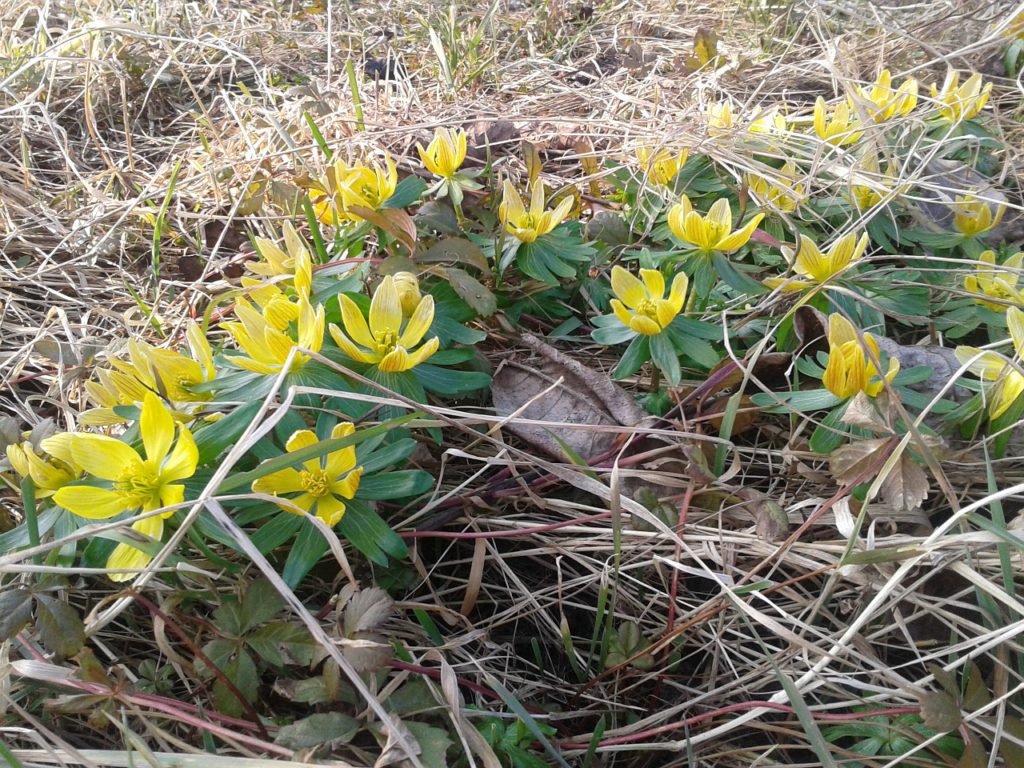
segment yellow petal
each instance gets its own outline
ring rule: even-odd
[[[997,353],[970,346],[956,346],[955,355],[961,365],[967,365],[969,370],[983,380],[996,381],[1009,366],[1009,361]]]
[[[344,503],[332,495],[328,494],[317,499],[316,506],[316,516],[322,520],[329,527],[333,528],[342,518],[346,509]]]
[[[643,282],[621,266],[617,265],[612,269],[611,282],[613,293],[627,306],[634,309],[650,296]]]
[[[159,466],[167,455],[174,437],[175,426],[173,418],[161,401],[154,393],[148,393],[143,403],[140,421],[140,431],[147,458]]]
[[[649,269],[640,269],[640,275],[643,283],[651,299],[655,300],[663,298],[665,293],[665,285],[664,278],[659,270]]]
[[[630,323],[630,328],[638,333],[649,336],[658,334],[664,329],[653,319],[644,315],[637,314],[632,316]]]
[[[1024,392],[1024,376],[1012,369],[1006,372],[1003,378],[998,381],[992,393],[994,397],[993,401],[990,405],[990,418],[995,419],[1007,411]]]
[[[764,217],[764,213],[758,213],[741,229],[731,234],[719,242],[715,247],[716,250],[727,251],[735,250],[746,244],[750,239]]]
[[[66,486],[57,491],[54,495],[54,501],[60,506],[76,515],[89,519],[106,519],[114,516],[126,510],[130,503],[125,495],[108,489],[86,486]]]
[[[392,373],[397,373],[405,371],[412,367],[409,363],[409,356],[407,350],[401,346],[397,346],[385,355],[377,364],[380,371]]]
[[[139,455],[127,444],[105,435],[87,434],[74,434],[71,445],[72,455],[76,464],[91,475],[108,480],[119,480],[126,476],[140,472],[142,468],[142,461]]]
[[[369,327],[374,339],[379,341],[387,334],[399,334],[402,318],[401,301],[397,290],[394,285],[392,277],[386,275],[375,291],[371,301],[369,316]]]
[[[512,223],[518,225],[526,215],[526,211],[522,199],[517,191],[510,181],[506,179],[503,185],[503,197],[501,205],[499,209],[499,217],[507,223]]]
[[[828,320],[829,324],[828,331],[828,338],[830,347],[837,347],[852,341],[859,343],[857,332],[853,324],[842,315],[838,313],[829,314]]]
[[[1024,311],[1017,307],[1010,307],[1007,311],[1006,317],[1009,333],[1014,345],[1015,351],[1018,357],[1024,357]]]
[[[439,338],[433,337],[409,355],[407,362],[407,369],[411,369],[424,362],[438,350],[439,346]]]
[[[300,473],[294,468],[289,467],[267,475],[254,481],[251,487],[254,492],[275,495],[298,492],[303,490]]]
[[[420,342],[429,330],[434,318],[434,300],[432,296],[426,294],[418,303],[412,315],[407,322],[405,328],[399,338],[398,344],[410,349]]]
[[[165,482],[172,482],[192,477],[195,472],[198,462],[198,450],[192,434],[186,426],[180,426],[177,441],[166,462],[160,472],[161,479]]]
[[[112,570],[133,571],[124,573],[107,573],[109,579],[116,582],[121,582],[130,580],[136,576],[136,572],[143,569],[152,560],[152,556],[128,544],[121,543],[117,545],[107,560],[106,567]],[[158,541],[163,535],[163,519],[157,516],[140,520],[132,525],[133,530]]]
[[[371,363],[376,362],[377,358],[374,353],[364,350],[354,344],[337,325],[331,323],[328,329],[331,336],[337,345],[348,357],[357,362],[366,363]]]
[[[371,349],[375,346],[375,341],[366,320],[358,306],[352,299],[343,293],[339,297],[343,325],[347,334],[356,343]]]

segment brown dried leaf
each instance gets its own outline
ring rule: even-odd
[[[560,459],[566,458],[562,443],[584,460],[603,454],[612,448],[618,436],[616,432],[601,430],[602,426],[633,426],[648,417],[631,396],[612,382],[608,376],[596,372],[557,351],[537,338],[526,333],[522,340],[543,358],[532,367],[509,361],[500,366],[494,377],[492,391],[495,410],[500,417],[514,414],[523,419],[578,424],[590,429],[524,424],[512,420],[506,427],[513,433],[547,455]]]
[[[880,433],[886,433],[890,431],[876,408],[874,400],[862,391],[857,394],[849,403],[841,419],[842,423]]]
[[[909,512],[919,509],[928,494],[929,486],[927,475],[910,454],[905,449],[882,483],[880,493],[883,500],[889,507],[898,512]],[[837,481],[846,484],[853,482],[874,464],[882,460],[882,455],[895,438],[877,438],[858,441],[835,449],[830,456],[830,470]]]
[[[410,255],[415,254],[417,236],[415,223],[408,213],[401,209],[395,208],[384,208],[375,210],[359,206],[350,206],[350,212],[362,218],[373,225],[378,227],[394,237],[409,251]]]
[[[514,143],[521,138],[521,133],[518,127],[508,120],[499,119],[497,120],[479,120],[467,126],[468,139],[467,156],[475,160],[483,162],[487,160],[489,154],[503,154],[509,152],[513,147]]]

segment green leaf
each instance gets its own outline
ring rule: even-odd
[[[666,332],[650,336],[649,346],[653,362],[662,372],[672,386],[678,385],[681,379],[681,371],[676,350]]]
[[[246,637],[247,644],[259,657],[268,663],[278,667],[293,665],[308,667],[312,661],[317,645],[307,629],[301,626],[284,621],[275,621],[260,627]]]
[[[258,400],[238,407],[220,419],[197,428],[193,434],[199,454],[199,465],[210,463],[227,449],[235,443],[252,422],[262,405]]]
[[[409,457],[416,448],[417,442],[410,438],[402,438],[375,450],[364,457],[359,457],[359,465],[363,467],[364,474],[367,478],[377,472],[395,465]]]
[[[373,562],[383,566],[388,565],[388,557],[405,558],[408,553],[405,543],[384,521],[376,512],[357,498],[348,502],[348,509],[337,527],[337,531]]]
[[[9,553],[18,548],[28,546],[30,542],[28,527],[22,524],[0,535],[0,553]],[[72,517],[70,513],[59,507],[50,507],[37,516],[38,531],[42,537],[51,531],[59,518],[66,517]]]
[[[594,317],[591,323],[594,327],[591,336],[597,343],[608,346],[613,346],[631,340],[637,336],[637,332],[623,324],[623,323],[614,314]]]
[[[632,340],[613,372],[613,378],[619,379],[627,377],[641,368],[651,357],[649,337],[640,335]]]
[[[462,371],[439,367],[424,363],[412,369],[417,379],[426,390],[436,394],[451,396],[463,396],[491,386],[491,375],[478,371]]]
[[[81,619],[77,612],[63,600],[48,595],[36,594],[36,628],[41,641],[46,648],[60,658],[70,657],[81,649],[85,641],[84,627]]]
[[[417,262],[426,263],[448,262],[467,265],[487,274],[491,271],[489,261],[479,246],[471,241],[461,237],[453,237],[439,241],[417,257]]]
[[[250,654],[242,650],[231,657],[221,669],[224,674],[235,686],[248,703],[255,702],[258,694],[259,676],[258,670]],[[243,713],[244,707],[235,694],[218,678],[215,682],[213,688],[213,695],[214,703],[218,712],[237,717]]]
[[[275,738],[275,743],[290,749],[306,749],[323,745],[334,746],[347,743],[359,732],[359,722],[348,715],[336,712],[314,714],[281,727]]]
[[[362,478],[357,495],[360,500],[382,500],[411,497],[424,493],[433,487],[434,481],[430,474],[421,470],[398,470]]]
[[[293,537],[304,523],[304,517],[289,512],[281,511],[267,523],[258,527],[250,536],[252,542],[262,554],[267,554]]]
[[[830,411],[813,432],[808,444],[810,450],[821,455],[829,455],[845,441],[849,435],[848,426],[840,422],[846,409],[846,403]]]
[[[295,541],[288,555],[281,575],[286,584],[294,590],[309,572],[319,561],[329,549],[328,543],[317,527],[307,520],[303,520],[304,524],[300,529]]]
[[[420,722],[403,720],[404,725],[414,737],[419,746],[421,751],[418,757],[425,768],[448,768],[446,753],[453,743],[446,730]]]
[[[246,590],[242,598],[239,614],[239,628],[241,633],[247,632],[251,629],[272,619],[286,606],[283,598],[270,581],[264,578],[259,578],[251,583]]]
[[[753,404],[763,408],[769,413],[782,413],[791,411],[804,412],[816,411],[834,407],[843,401],[826,389],[811,390],[789,392],[767,393],[763,392],[752,394],[751,399]]]
[[[0,593],[0,642],[7,640],[19,632],[32,619],[33,597],[31,591],[23,588],[14,588]]]
[[[417,176],[411,175],[404,178],[396,185],[395,190],[389,198],[383,202],[381,207],[387,209],[400,209],[408,207],[419,200],[427,186],[425,182]]]
[[[719,363],[721,358],[713,346],[701,338],[691,337],[682,341],[674,340],[676,349],[678,353],[683,354],[702,367],[710,369]]]
[[[497,300],[493,293],[478,280],[463,270],[453,267],[446,270],[447,279],[460,298],[464,300],[478,315],[486,317],[493,315],[497,308]]]

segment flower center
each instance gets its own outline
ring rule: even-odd
[[[657,319],[657,303],[649,298],[644,298],[637,306],[636,311],[637,313],[653,319]]]
[[[304,490],[312,496],[319,498],[327,495],[330,489],[330,481],[325,471],[321,470],[311,471],[305,470],[300,472],[300,481]]]
[[[118,492],[137,500],[141,504],[143,500],[158,494],[160,487],[158,472],[145,466],[141,472],[125,476],[113,483],[113,489]]]
[[[376,351],[382,357],[388,354],[396,348],[398,343],[398,334],[393,331],[386,331],[377,336],[376,341]]]

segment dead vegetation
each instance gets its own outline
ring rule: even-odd
[[[88,647],[71,660],[49,653],[27,633],[5,643],[0,659],[0,742],[11,765],[249,765],[314,756],[290,724],[315,712],[329,718],[338,744],[315,755],[334,765],[442,765],[449,744],[452,765],[821,765],[957,765],[929,734],[906,755],[863,757],[834,729],[872,717],[906,730],[920,722],[898,718],[930,709],[932,723],[951,720],[1010,766],[1024,758],[1021,573],[1018,514],[1024,492],[1018,456],[992,460],[990,439],[935,454],[902,474],[895,443],[846,460],[838,474],[805,446],[814,423],[732,414],[734,438],[718,436],[729,397],[744,382],[782,376],[789,360],[734,361],[734,380],[684,381],[680,405],[661,420],[622,413],[607,375],[617,361],[594,344],[573,359],[597,376],[589,383],[544,343],[496,323],[483,347],[490,364],[521,372],[508,403],[473,401],[422,406],[426,421],[445,430],[443,444],[422,443],[414,461],[437,478],[433,493],[388,518],[411,547],[402,568],[327,562],[293,595],[254,548],[251,561],[215,545],[235,568],[159,573],[120,593],[95,574],[66,562],[31,565],[30,549],[0,556],[5,590],[30,574],[71,573],[70,606],[83,618]],[[993,174],[1011,205],[1001,235],[1020,240],[1021,84],[1003,77],[997,24],[1011,4],[969,0],[922,4],[736,2],[732,4],[497,2],[485,6],[400,2],[22,2],[7,0],[0,14],[0,408],[23,428],[74,424],[92,368],[136,334],[158,344],[236,283],[253,234],[275,231],[323,168],[313,128],[341,157],[391,150],[403,173],[422,173],[414,148],[440,124],[470,128],[473,155],[500,176],[522,177],[521,139],[538,147],[549,185],[578,184],[586,193],[636,141],[685,145],[736,174],[764,168],[727,133],[708,135],[707,103],[730,98],[740,112],[771,103],[807,117],[817,96],[829,99],[873,78],[880,67],[940,82],[947,63],[983,72],[997,84],[993,122],[1007,148]],[[241,701],[195,652],[227,637],[218,610],[254,590],[279,609],[252,626],[284,621],[306,633],[287,639],[301,664],[260,679],[259,711],[214,712],[210,702]],[[872,472],[889,482],[890,514],[861,530],[849,490]],[[714,71],[687,68],[698,29],[716,30],[726,65]],[[947,193],[952,182],[921,159],[900,169],[900,182]],[[537,763],[482,745],[476,724],[486,716]],[[806,183],[839,185],[830,159],[808,142]],[[560,377],[588,415],[542,402]],[[591,468],[558,457],[559,438],[567,436]],[[22,516],[16,488],[0,494],[10,524]],[[377,403],[407,409],[399,394],[380,391]],[[925,483],[928,500],[898,508]],[[377,657],[361,641],[400,647]]]

